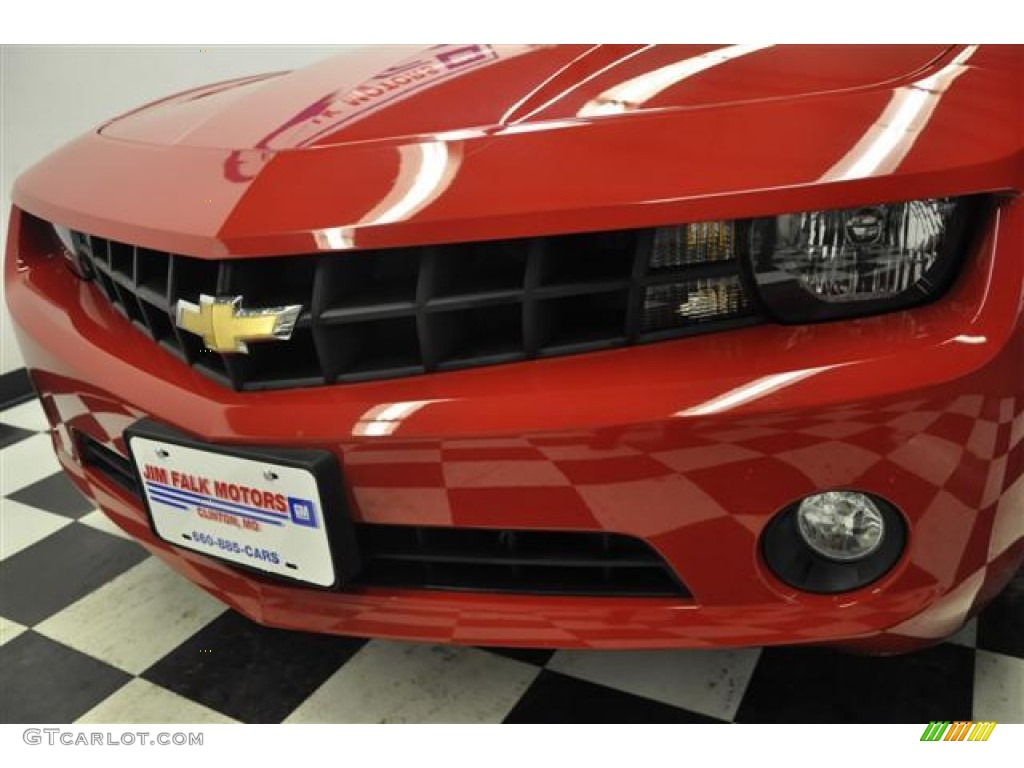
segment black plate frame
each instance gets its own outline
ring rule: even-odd
[[[335,577],[331,585],[323,586],[282,574],[239,563],[205,551],[183,546],[160,535],[156,528],[148,499],[145,492],[140,493],[151,530],[162,541],[186,551],[204,556],[238,569],[267,579],[301,585],[309,589],[334,590],[351,582],[359,572],[361,566],[355,533],[348,507],[346,491],[340,466],[334,454],[328,450],[229,445],[207,442],[151,419],[145,418],[125,428],[124,439],[139,488],[144,488],[143,479],[130,442],[136,437],[159,441],[229,457],[266,462],[306,470],[312,474],[317,484]]]

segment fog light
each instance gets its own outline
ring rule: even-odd
[[[883,515],[871,498],[861,493],[849,491],[832,491],[806,497],[800,504],[797,513],[798,530],[803,541],[813,550],[824,557],[841,562],[848,562],[865,559],[881,546],[885,533],[885,525]]]
[[[829,491],[810,495],[785,507],[769,521],[762,534],[761,547],[765,565],[781,582],[804,591],[825,594],[835,594],[861,588],[881,578],[897,564],[905,548],[908,532],[903,515],[892,503],[877,495],[851,491]]]

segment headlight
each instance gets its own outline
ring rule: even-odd
[[[788,214],[763,219],[705,222],[657,228],[645,248],[647,256],[640,275],[645,284],[639,332],[677,331],[708,322],[741,322],[761,315],[782,323],[807,323],[888,312],[921,304],[939,297],[953,283],[966,247],[967,224],[978,207],[976,197],[930,199]]]
[[[939,198],[898,203],[863,206],[849,209],[795,213],[749,222],[749,261],[764,308],[775,320],[786,323],[801,323],[891,311],[919,304],[941,294],[952,283],[962,252],[968,204],[967,198]]]

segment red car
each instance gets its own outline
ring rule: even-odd
[[[305,69],[226,82],[173,96],[117,118],[48,157],[16,182],[5,273],[7,295],[24,357],[49,420],[57,456],[79,487],[143,546],[238,611],[265,625],[333,633],[482,645],[635,648],[825,643],[882,653],[913,649],[950,635],[1000,590],[1024,561],[1024,152],[1022,48],[1009,46],[460,46],[359,51]]]

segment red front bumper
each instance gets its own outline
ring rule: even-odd
[[[950,295],[927,307],[880,317],[804,327],[766,326],[581,356],[371,383],[262,393],[235,393],[207,380],[144,338],[89,285],[76,279],[16,209],[10,231],[5,287],[23,353],[51,422],[57,456],[76,482],[117,524],[186,576],[247,616],[270,625],[322,632],[475,644],[568,647],[692,647],[837,642],[892,651],[934,641],[953,631],[1006,583],[1024,558],[1024,205],[1019,198],[1002,206]],[[69,430],[80,431],[124,454],[123,428],[146,415],[211,442],[331,449],[344,467],[354,519],[365,522],[621,532],[644,539],[660,552],[693,593],[693,598],[575,598],[374,589],[329,593],[266,581],[156,540],[136,499],[82,466]],[[775,579],[759,557],[758,537],[773,514],[810,492],[851,486],[889,499],[904,512],[910,532],[906,551],[892,572],[865,589],[833,596],[802,594]],[[416,402],[405,418],[368,431],[383,405]]]

